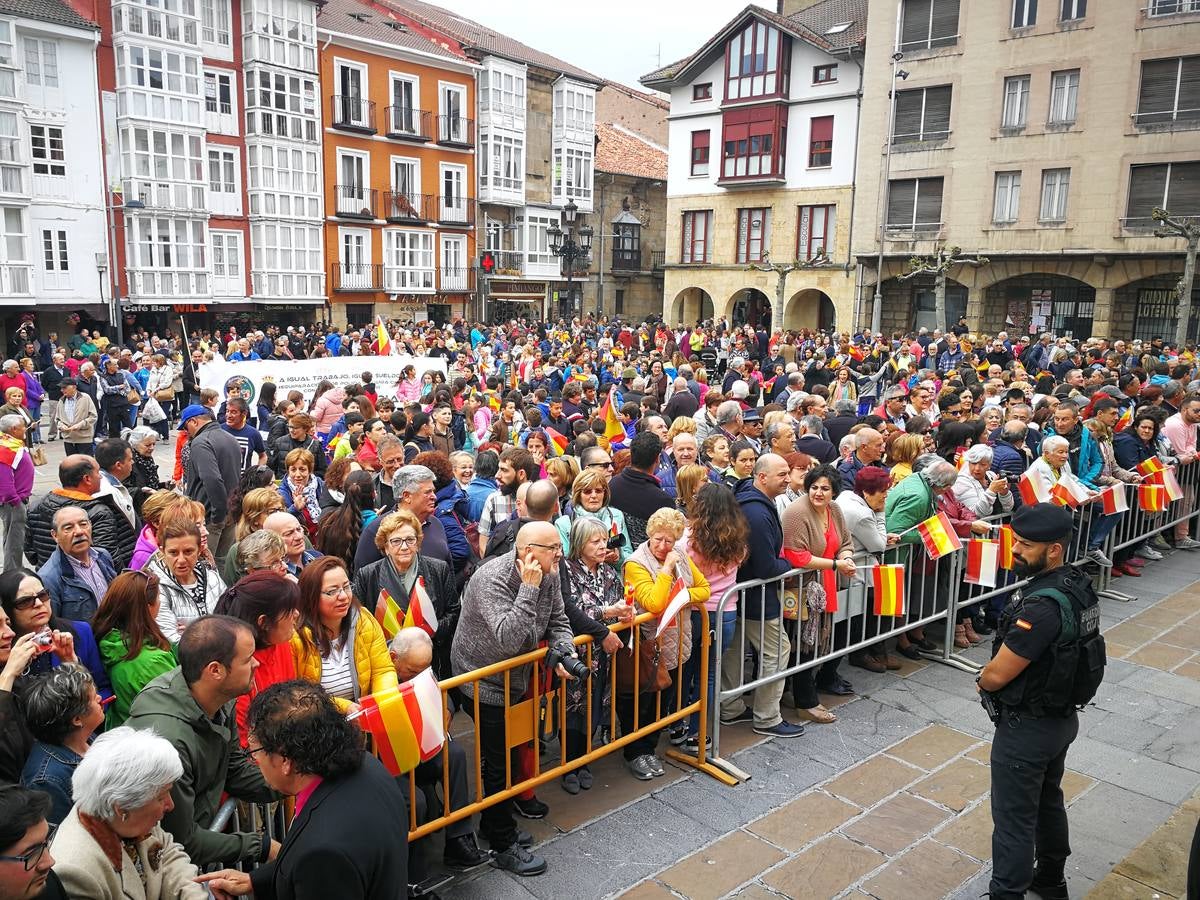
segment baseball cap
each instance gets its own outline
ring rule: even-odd
[[[180,418],[180,429],[192,418],[199,416],[206,416],[213,417],[212,411],[203,405],[197,404],[191,404],[182,411]]]

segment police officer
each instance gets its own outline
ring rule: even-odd
[[[1072,534],[1072,516],[1066,508],[1044,503],[1020,507],[1013,516],[1013,569],[1018,575],[1032,579],[1024,589],[1016,591],[1002,614],[993,645],[993,657],[977,678],[982,700],[997,727],[991,750],[991,784],[993,872],[989,888],[990,898],[1023,898],[1029,888],[1046,900],[1068,899],[1064,870],[1070,852],[1067,817],[1061,785],[1067,751],[1078,732],[1077,709],[1090,700],[1103,674],[1103,640],[1099,635],[1099,604],[1088,577],[1065,560]]]

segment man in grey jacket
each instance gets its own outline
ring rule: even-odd
[[[239,482],[242,471],[240,450],[235,438],[220,428],[210,409],[200,405],[192,405],[182,411],[180,427],[187,431],[190,444],[190,460],[185,476],[187,495],[205,506],[209,545],[216,558],[222,558],[233,542],[233,531],[224,536],[229,491]]]
[[[535,650],[544,639],[550,647],[571,643],[574,637],[562,603],[558,564],[562,554],[562,542],[555,527],[547,522],[531,522],[520,528],[513,551],[485,562],[467,583],[451,653],[453,671],[457,676]],[[486,796],[506,790],[506,706],[515,705],[525,694],[533,666],[522,666],[509,672],[509,691],[506,699],[503,673],[477,682],[479,693],[479,737],[483,760],[483,781]],[[533,855],[519,843],[511,800],[498,803],[481,813],[481,830],[495,853],[495,865],[526,877],[544,873],[546,860]],[[515,782],[521,770],[515,749],[511,766]],[[468,683],[460,689],[471,698],[477,685]],[[474,713],[474,703],[467,703],[467,713]],[[558,676],[567,677],[560,665]]]

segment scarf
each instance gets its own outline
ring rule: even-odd
[[[316,479],[311,476],[303,489],[299,488],[288,475],[286,479],[291,492],[294,506],[298,509],[303,509],[307,514],[309,519],[314,525],[320,519],[321,513],[316,487]]]
[[[20,464],[26,449],[23,441],[4,433],[0,433],[0,464],[7,464],[15,470]]]

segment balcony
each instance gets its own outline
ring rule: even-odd
[[[451,225],[473,225],[475,221],[475,199],[461,196],[437,196],[437,221],[442,224]]]
[[[496,266],[492,274],[496,276],[511,277],[519,277],[523,275],[525,262],[524,254],[518,251],[490,251],[496,259]]]
[[[194,183],[152,181],[133,178],[123,179],[123,195],[126,201],[136,200],[141,202],[148,210],[184,212],[207,216],[209,212],[206,197],[205,185]]]
[[[439,286],[441,292],[467,292],[473,290],[473,269],[466,267],[442,267],[439,274]]]
[[[371,292],[381,290],[383,286],[383,264],[347,263],[336,263],[332,268],[332,283],[334,292]]]
[[[384,217],[390,224],[421,223],[432,220],[431,209],[435,200],[434,195],[389,191],[384,193]]]
[[[337,216],[344,218],[371,220],[375,218],[377,190],[359,185],[335,185],[336,211]]]
[[[611,270],[616,271],[641,271],[642,267],[642,253],[640,249],[613,249],[612,254]]]
[[[651,251],[651,271],[656,275],[661,275],[664,269],[665,261],[665,251]]]
[[[440,145],[459,147],[470,147],[474,145],[474,120],[459,116],[439,115],[437,126],[437,141]]]
[[[155,271],[133,270],[128,272],[129,298],[152,298],[207,297],[212,292],[207,272],[177,271],[161,270]]]
[[[431,115],[429,111],[408,107],[392,105],[385,108],[385,135],[392,139],[419,142],[427,142],[431,140]]]
[[[375,102],[357,96],[335,95],[331,99],[331,123],[334,128],[361,134],[375,134]]]
[[[383,278],[383,289],[389,293],[418,293],[431,294],[435,292],[435,270],[431,268],[402,268],[389,266],[384,269]]]

